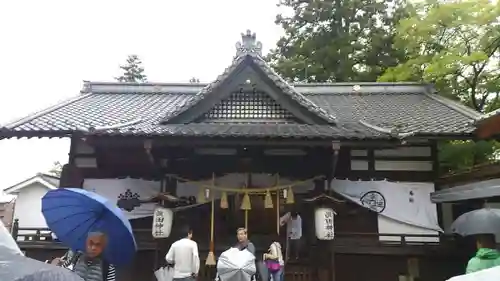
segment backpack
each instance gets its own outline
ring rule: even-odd
[[[109,271],[109,267],[110,265],[107,261],[103,259],[102,262],[102,280],[105,281],[107,280],[108,275]],[[70,263],[68,264],[72,265],[72,272],[76,264],[83,254],[82,252],[77,252],[76,254],[72,254]]]

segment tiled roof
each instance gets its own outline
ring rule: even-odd
[[[473,123],[482,116],[471,109],[435,94],[428,85],[409,83],[379,83],[289,84],[276,73],[261,57],[262,45],[251,32],[247,31],[237,45],[237,54],[231,65],[211,84],[152,84],[106,83],[86,83],[80,96],[0,128],[0,138],[19,137],[67,136],[76,131],[86,134],[133,135],[243,137],[319,138],[338,139],[360,139],[401,138],[414,135],[460,137],[469,137],[474,130]],[[207,112],[208,108],[232,92],[242,77],[251,83],[248,77],[255,74],[258,86],[269,87],[265,92],[299,121],[291,124],[269,119],[261,120],[253,119],[249,122],[227,119],[199,121],[196,117]],[[255,110],[258,114],[256,107],[245,105],[244,109]],[[258,104],[257,107],[265,108],[270,106]],[[237,86],[242,92],[243,87]]]
[[[20,136],[47,136],[51,134],[65,135],[78,130],[102,134],[189,136],[203,136],[288,137],[309,137],[349,139],[376,138],[390,138],[389,134],[364,126],[358,121],[362,120],[377,127],[392,129],[396,128],[401,132],[440,136],[453,135],[470,135],[474,128],[470,123],[481,116],[461,105],[422,90],[426,87],[416,84],[389,84],[367,83],[360,84],[361,90],[353,93],[353,84],[300,84],[293,87],[313,104],[320,106],[326,112],[336,117],[338,125],[266,124],[238,124],[204,123],[159,125],[160,121],[167,115],[191,100],[204,85],[200,84],[141,84],[89,83],[92,93],[85,94],[46,110],[0,128],[0,133],[3,137]]]

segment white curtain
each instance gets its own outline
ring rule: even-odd
[[[104,197],[113,202],[117,202],[121,194],[125,194],[129,189],[132,194],[136,193],[140,199],[145,200],[157,195],[161,189],[161,185],[159,181],[151,181],[127,178],[125,179],[84,179],[83,189],[92,191]],[[220,187],[237,188],[241,188],[245,185],[247,174],[228,174],[215,179],[215,185]],[[153,203],[147,203],[135,208],[130,212],[124,211],[125,215],[130,219],[134,219],[152,216],[156,205]],[[177,196],[182,197],[197,196],[201,183],[184,183],[179,181],[177,184]],[[275,176],[267,174],[252,174],[252,187],[270,187],[275,185]],[[313,182],[308,182],[301,185],[294,186],[294,192],[299,193],[305,192],[313,187]],[[289,179],[281,178],[280,185],[284,185],[292,183]],[[215,192],[214,197],[220,199],[220,192]],[[211,179],[202,182],[207,185],[211,185]]]
[[[330,188],[333,190],[348,199],[364,207],[369,208],[371,207],[381,215],[399,222],[431,230],[442,231],[438,223],[436,205],[430,201],[430,195],[434,190],[434,183],[408,182],[369,181],[332,180]],[[370,198],[376,207],[369,206]]]
[[[126,179],[84,179],[83,189],[92,191],[106,198],[112,202],[117,202],[121,194],[125,194],[129,190],[133,193],[137,193],[140,199],[145,200],[157,195],[161,189],[160,182],[156,181],[149,181],[137,179],[126,178]],[[156,204],[152,203],[147,203],[135,208],[132,212],[124,211],[124,214],[130,219],[134,219],[152,216]]]

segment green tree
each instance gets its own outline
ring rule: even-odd
[[[408,18],[401,20],[397,28],[395,47],[406,50],[406,58],[403,63],[389,69],[380,77],[378,81],[420,81],[434,83],[439,93],[446,96],[460,101],[474,109],[481,112],[487,112],[498,107],[500,87],[500,67],[499,63],[500,47],[500,9],[498,4],[487,0],[466,0],[441,2],[433,0],[420,4]],[[440,159],[443,172],[469,167],[492,159],[492,155],[498,148],[498,144],[493,142],[484,142],[456,141],[442,143],[440,147]]]
[[[395,46],[400,49],[406,49],[407,61],[389,69],[378,79],[382,81],[423,81],[435,83],[439,91],[459,100],[481,112],[489,111],[489,107],[497,105],[500,89],[500,69],[499,65],[500,33],[500,7],[495,3],[485,0],[463,0],[441,3],[434,1],[428,2],[418,7],[411,17],[401,20],[397,30]]]
[[[395,32],[395,27],[400,18],[405,17],[407,6],[404,0],[384,1],[370,0],[282,0],[280,4],[293,11],[293,16],[278,15],[276,21],[284,29],[285,34],[278,42],[277,47],[267,58],[279,73],[293,81],[327,82],[364,81],[375,81],[388,67],[397,65],[404,56],[404,52],[392,48],[392,43]]]
[[[144,73],[144,69],[142,66],[142,62],[137,55],[129,55],[126,61],[126,65],[122,65],[119,67],[123,70],[123,74],[115,79],[120,82],[125,82],[142,83],[147,82],[147,77]]]

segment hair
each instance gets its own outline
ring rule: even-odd
[[[483,248],[486,248],[495,249],[496,247],[495,235],[493,234],[478,234],[476,238],[477,243]]]
[[[237,229],[236,231],[237,235],[240,231],[243,231],[246,235],[247,233],[247,229],[243,227],[241,227]]]
[[[294,209],[291,213],[291,217],[293,218],[297,218],[298,214],[299,213],[295,210]]]
[[[92,231],[88,233],[87,238],[98,236],[102,236],[103,238],[107,238],[107,236],[104,232],[98,231]]]
[[[99,231],[92,231],[88,233],[87,238],[88,239],[90,239],[92,237],[101,237],[105,246],[106,245],[108,244],[108,237],[106,233]]]
[[[186,236],[191,235],[189,234],[193,234],[193,230],[192,227],[188,226],[190,225],[186,225],[181,228],[181,233]]]

